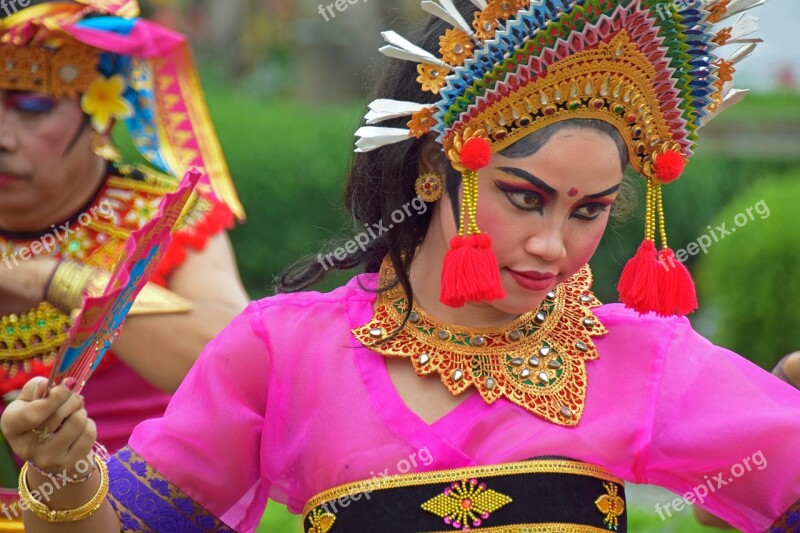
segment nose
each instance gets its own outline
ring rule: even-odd
[[[9,152],[15,149],[17,144],[17,140],[11,120],[12,120],[11,113],[5,106],[5,104],[0,97],[0,151],[5,152]]]
[[[524,246],[526,252],[539,258],[543,261],[549,263],[555,262],[566,257],[566,249],[564,243],[564,225],[545,220],[543,225],[533,234],[526,239]]]

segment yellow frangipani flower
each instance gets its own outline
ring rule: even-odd
[[[132,116],[134,111],[132,106],[123,96],[126,86],[124,79],[121,75],[115,75],[109,78],[99,75],[91,84],[81,100],[81,105],[84,112],[91,117],[93,128],[99,133],[106,133],[110,127],[112,119],[122,119]]]

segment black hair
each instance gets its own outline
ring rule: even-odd
[[[376,150],[355,154],[345,187],[344,202],[348,212],[360,225],[370,225],[382,222],[389,224],[391,214],[416,198],[415,183],[419,173],[418,166],[423,145],[434,141],[428,136],[389,145]],[[332,266],[327,267],[318,262],[318,254],[303,257],[287,268],[278,279],[277,292],[292,292],[307,289],[320,281],[332,270],[348,270],[359,268],[371,273],[378,272],[383,260],[388,254],[398,277],[390,286],[378,290],[386,290],[400,283],[409,299],[409,311],[413,303],[413,293],[409,278],[409,270],[417,248],[426,236],[431,218],[431,209],[422,214],[409,218],[403,224],[371,241],[366,246],[340,260],[331,257]],[[559,131],[568,127],[595,130],[613,139],[619,151],[623,170],[628,166],[628,153],[626,144],[614,126],[600,120],[572,119],[551,125],[531,134],[500,152],[507,157],[524,157],[537,151]],[[434,105],[439,96],[422,91],[417,81],[417,66],[415,62],[392,60],[391,68],[378,69],[381,76],[376,85],[376,97]],[[431,17],[408,37],[410,41],[427,50],[439,50],[439,37],[450,27],[437,17]],[[435,158],[448,170],[446,180],[448,194],[454,199],[461,177],[447,161],[440,149]],[[467,20],[472,20],[477,7],[465,0],[456,0],[455,4]],[[635,197],[635,192],[625,180],[617,203],[623,204]],[[405,127],[408,119],[403,118],[385,122],[388,127]],[[333,249],[342,243],[335,241],[327,244],[326,249]],[[458,204],[453,201],[455,217]]]

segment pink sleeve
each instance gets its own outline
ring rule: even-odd
[[[665,354],[654,361],[655,369],[662,367],[661,378],[650,391],[652,424],[646,468],[647,482],[665,487],[680,495],[657,506],[656,511],[664,519],[684,506],[695,502],[743,531],[764,531],[796,503],[800,495],[800,462],[796,459],[800,446],[800,392],[736,354],[714,345],[693,331],[688,320],[677,320]]]
[[[162,418],[144,422],[135,429],[129,446],[162,476],[211,513],[236,530],[253,530],[263,514],[269,490],[268,484],[261,474],[260,455],[270,372],[270,361],[258,303],[252,303],[248,308],[208,344],[174,396]]]

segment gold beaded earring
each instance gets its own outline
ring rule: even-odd
[[[122,157],[117,147],[113,143],[107,135],[100,134],[95,131],[91,132],[90,146],[93,153],[109,161],[121,161]]]
[[[417,195],[424,201],[427,203],[432,203],[441,199],[443,192],[443,178],[438,172],[425,172],[418,177],[416,181],[415,187]]]

